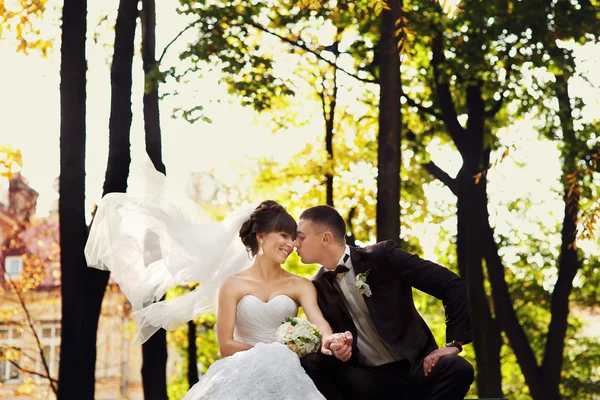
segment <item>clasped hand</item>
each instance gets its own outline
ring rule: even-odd
[[[326,355],[333,355],[340,360],[345,362],[349,360],[352,354],[352,349],[353,337],[351,332],[347,331],[343,333],[336,333],[323,338],[321,352]]]

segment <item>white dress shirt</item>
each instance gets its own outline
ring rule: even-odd
[[[357,330],[357,337],[356,339],[359,352],[359,362],[368,366],[376,366],[401,360],[405,358],[402,354],[391,347],[380,337],[373,322],[362,294],[355,286],[355,279],[356,277],[350,256],[344,263],[345,254],[350,255],[350,247],[346,245],[345,251],[337,265],[345,265],[350,271],[338,274],[334,280],[334,285],[340,292],[352,317]]]

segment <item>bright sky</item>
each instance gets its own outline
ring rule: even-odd
[[[223,167],[246,156],[265,156],[284,161],[322,132],[322,123],[317,119],[306,127],[273,135],[268,128],[257,125],[252,110],[237,105],[235,100],[228,101],[224,88],[217,83],[218,77],[214,73],[190,84],[197,87],[198,97],[196,104],[191,96],[163,101],[161,105],[161,118],[163,138],[163,155],[170,179],[178,180],[183,189],[191,172]],[[59,174],[59,139],[60,121],[59,72],[60,62],[58,48],[46,60],[35,54],[27,56],[15,53],[13,43],[0,41],[0,75],[5,77],[0,98],[0,115],[3,122],[0,134],[0,143],[9,143],[23,153],[23,174],[40,194],[38,202],[38,216],[46,215],[57,197],[54,180]],[[102,46],[88,43],[87,140],[87,190],[88,206],[100,199],[108,150],[108,125],[110,106],[110,71],[106,60],[108,53]],[[157,55],[186,23],[175,12],[175,2],[159,1],[157,5]],[[133,156],[143,154],[143,118],[141,100],[143,81],[141,60],[138,53],[134,65],[134,118],[132,130]],[[193,124],[170,118],[171,110],[179,104],[194,105],[199,103],[205,105],[207,114],[214,123],[208,124],[200,121]],[[100,16],[109,11],[114,13],[118,2],[112,0],[100,2],[89,2],[89,21],[100,20]],[[178,52],[185,44],[185,36],[171,48],[165,60],[167,64],[177,58]],[[88,39],[93,36],[94,26],[88,25]],[[221,176],[227,180],[226,168],[221,168]],[[209,104],[220,98],[225,98],[225,102]],[[114,38],[104,38],[108,43]]]
[[[227,166],[248,156],[256,157],[267,156],[284,161],[303,148],[304,144],[322,136],[323,124],[317,113],[308,126],[273,135],[267,127],[256,122],[254,112],[238,105],[235,100],[227,101],[225,90],[217,84],[218,76],[213,74],[189,84],[197,90],[196,99],[189,93],[182,97],[161,102],[164,159],[170,178],[183,188],[191,172],[220,168],[223,180],[233,173]],[[57,196],[54,179],[59,175],[59,44],[47,60],[33,54],[27,57],[14,51],[14,43],[0,42],[0,75],[4,77],[0,101],[0,143],[8,143],[22,151],[24,164],[22,173],[39,193],[38,216],[46,216]],[[554,200],[550,187],[557,187],[560,167],[554,143],[538,141],[534,121],[521,121],[501,135],[505,145],[515,144],[517,148],[508,159],[490,173],[490,207],[492,218],[502,230],[508,211],[497,205],[520,196],[529,196],[535,204],[530,211],[532,217],[544,219],[553,224],[562,212],[562,203]],[[91,39],[88,48],[88,65],[87,188],[88,210],[100,198],[108,149],[108,123],[110,100],[110,71],[106,60],[110,51],[99,44],[94,45]],[[176,1],[157,1],[157,55],[186,23],[175,11]],[[132,133],[134,161],[143,151],[143,128],[141,98],[143,81],[141,61],[138,54],[134,67],[134,117]],[[573,91],[591,105],[587,111],[590,116],[600,112],[600,77],[589,73],[595,87],[581,80],[573,82]],[[193,125],[170,118],[171,110],[179,104],[206,106],[206,114],[213,120],[212,124],[197,122]],[[447,151],[434,143],[429,147],[433,160],[453,176],[461,163],[457,153]],[[584,71],[600,71],[600,44],[578,51],[578,58]],[[117,0],[108,0],[101,2],[89,2],[89,21],[97,21],[110,10],[113,21],[117,8]],[[437,244],[435,226],[414,227],[415,233],[432,238],[422,242],[426,254],[432,254]],[[429,199],[453,198],[438,184],[432,184],[425,191]],[[167,53],[166,65],[176,61],[179,51],[186,43],[185,36]],[[455,232],[455,221],[452,217],[445,228]],[[93,37],[94,24],[90,23],[88,38]],[[113,38],[104,36],[103,42],[110,44]],[[516,161],[527,163],[524,168],[517,167]],[[221,98],[226,100],[220,103],[208,103]]]

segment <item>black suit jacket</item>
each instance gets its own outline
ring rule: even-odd
[[[446,315],[446,341],[459,340],[465,344],[473,341],[468,306],[467,290],[463,279],[446,268],[400,249],[394,241],[385,241],[363,248],[350,247],[352,264],[356,275],[370,270],[367,280],[373,296],[363,296],[375,326],[382,339],[405,356],[413,366],[437,347],[435,340],[429,328],[417,311],[413,302],[412,291],[413,287],[442,300]],[[312,279],[318,295],[318,304],[334,332],[350,331],[356,339],[357,333],[355,325],[340,293],[324,276],[322,267]],[[357,362],[358,350],[354,339],[352,361]]]

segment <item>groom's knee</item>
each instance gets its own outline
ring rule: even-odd
[[[445,360],[449,363],[448,368],[452,380],[458,384],[463,385],[470,386],[474,379],[474,369],[472,365],[462,357],[455,355],[457,356],[447,356],[443,358],[449,357]]]
[[[472,365],[467,361],[463,358],[457,355],[454,361],[456,374],[460,379],[470,383],[474,381],[474,369]]]
[[[320,353],[312,353],[307,355],[300,360],[302,366],[308,375],[311,376],[314,374],[323,373],[323,369],[327,367],[327,356]]]

